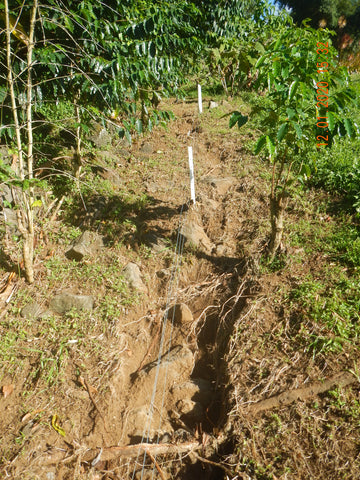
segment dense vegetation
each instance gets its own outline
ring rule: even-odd
[[[269,253],[273,259],[280,246],[283,228],[283,216],[289,187],[297,176],[327,185],[336,178],[322,167],[315,170],[312,162],[315,137],[330,151],[341,151],[342,136],[357,137],[358,127],[352,115],[356,95],[350,86],[347,69],[338,65],[336,49],[332,46],[331,31],[325,29],[315,30],[305,25],[296,28],[286,11],[277,11],[265,2],[251,4],[241,1],[226,1],[204,4],[184,0],[169,4],[161,2],[118,2],[116,8],[104,1],[94,7],[91,2],[68,2],[67,6],[56,0],[40,3],[36,1],[21,5],[14,1],[5,0],[0,6],[2,13],[0,98],[2,103],[0,137],[14,154],[13,168],[2,161],[2,180],[11,185],[22,186],[22,195],[17,202],[19,228],[23,238],[25,271],[29,282],[33,281],[34,210],[39,208],[42,184],[36,170],[46,172],[45,178],[70,174],[51,159],[60,157],[66,148],[72,150],[69,163],[78,189],[84,148],[88,148],[87,135],[94,121],[109,125],[130,143],[131,136],[170,118],[171,114],[158,108],[162,95],[181,95],[181,90],[191,78],[209,78],[214,89],[219,87],[229,94],[235,95],[243,89],[255,90],[265,97],[254,108],[254,113],[263,119],[263,135],[258,139],[255,152],[260,153],[265,147],[272,166],[270,209],[272,230]],[[347,193],[356,192],[356,164],[348,177]],[[248,119],[239,112],[234,112],[229,125],[243,125]],[[355,208],[358,204],[357,193],[352,193]],[[344,182],[339,181],[339,188],[345,189]],[[328,153],[321,156],[324,165]],[[318,177],[322,171],[323,181]]]

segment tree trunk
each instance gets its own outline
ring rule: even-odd
[[[28,142],[27,149],[27,164],[26,169],[23,161],[24,153],[21,135],[21,129],[19,121],[12,65],[11,33],[12,33],[8,0],[5,0],[4,6],[6,33],[7,78],[11,100],[12,112],[16,135],[16,141],[18,153],[19,167],[19,176],[21,180],[29,179],[33,179],[33,143],[32,120],[32,80],[31,76],[32,64],[32,58],[34,42],[34,33],[37,8],[37,0],[34,0],[30,22],[29,35],[27,42],[27,74],[26,93],[27,97],[26,120]],[[17,211],[18,226],[23,238],[23,256],[26,280],[30,283],[34,282],[33,261],[34,229],[33,222],[33,214],[32,207],[34,196],[32,187],[30,186],[29,193],[23,190],[22,197],[22,209]]]
[[[268,257],[273,260],[281,244],[283,232],[284,207],[283,202],[285,193],[281,192],[277,194],[271,195],[270,200],[270,206],[271,228],[271,235],[268,253]]]
[[[29,33],[29,41],[27,49],[27,83],[26,87],[27,99],[26,120],[27,124],[27,172],[29,180],[33,179],[33,130],[32,113],[33,101],[32,97],[33,93],[32,80],[32,65],[33,59],[34,37],[35,25],[37,10],[37,0],[33,0],[33,4],[30,22]],[[34,188],[30,185],[28,198],[26,200],[26,219],[27,223],[26,228],[26,233],[24,236],[23,253],[26,279],[29,283],[34,283],[34,271],[33,267],[34,249],[34,217],[33,213],[34,193]]]
[[[76,130],[76,147],[73,162],[74,160],[74,174],[76,182],[78,188],[80,188],[80,177],[82,166],[82,155],[81,148],[82,150],[81,139],[81,122],[80,99],[80,89],[75,96],[74,102],[75,106],[75,113],[77,125]]]

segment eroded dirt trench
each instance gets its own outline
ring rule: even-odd
[[[147,289],[138,305],[126,309],[123,317],[114,319],[108,332],[109,354],[100,379],[90,361],[84,366],[70,351],[65,395],[58,400],[59,415],[66,422],[66,435],[64,439],[52,428],[39,429],[41,436],[33,435],[27,442],[24,456],[17,453],[11,458],[10,470],[18,479],[25,471],[42,480],[79,479],[103,480],[116,479],[223,479],[229,472],[218,462],[222,454],[231,453],[233,448],[224,431],[230,407],[226,360],[225,356],[235,322],[249,307],[249,302],[258,291],[254,272],[257,266],[248,264],[252,249],[259,247],[252,241],[262,220],[265,200],[256,190],[255,179],[249,179],[250,171],[239,176],[236,169],[239,157],[235,143],[225,140],[217,144],[211,133],[204,132],[196,138],[194,152],[197,159],[197,186],[196,206],[184,203],[188,197],[188,167],[184,161],[174,172],[149,170],[142,180],[153,206],[133,219],[138,231],[128,237],[117,261],[124,266],[133,257],[141,267]],[[196,115],[188,115],[188,106],[179,105],[180,118],[171,126],[176,133],[176,140],[161,132],[156,132],[151,141],[161,151],[177,149],[183,156]],[[93,220],[106,222],[111,214],[111,207],[98,199],[94,204]],[[149,159],[140,160],[144,144],[134,147],[132,154],[137,160],[134,166],[140,173]],[[92,228],[92,205],[88,204],[89,226],[81,218],[82,226]],[[108,250],[109,261],[115,252]]]
[[[197,252],[198,260],[193,264],[182,263],[178,266],[170,266],[167,272],[167,283],[157,275],[153,289],[160,292],[162,283],[168,291],[161,310],[149,312],[140,320],[131,322],[123,330],[120,325],[124,353],[111,378],[108,393],[94,411],[93,423],[89,428],[87,443],[92,450],[85,456],[90,464],[97,458],[99,441],[105,446],[133,446],[128,455],[118,450],[105,451],[92,468],[99,471],[117,471],[125,478],[197,478],[224,478],[225,472],[215,461],[219,449],[226,448],[226,439],[222,432],[228,412],[226,366],[224,357],[236,317],[245,309],[254,291],[245,263],[238,258],[230,243],[215,245],[205,231],[204,222],[211,218],[215,225],[222,225],[224,234],[226,230],[225,206],[212,214],[208,212],[211,201],[204,200],[196,208],[191,207],[180,223],[179,249],[193,247],[187,236],[196,231]],[[215,251],[223,253],[226,247],[226,255],[211,255]],[[175,256],[173,260],[182,262],[181,256]],[[144,457],[144,445],[148,448]]]

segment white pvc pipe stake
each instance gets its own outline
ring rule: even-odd
[[[195,181],[194,172],[193,155],[193,151],[191,146],[189,147],[188,148],[189,163],[190,173],[190,184],[191,198],[193,202],[194,206],[196,204],[195,195]]]
[[[198,84],[198,103],[199,113],[202,114],[202,93],[201,86],[202,85]]]

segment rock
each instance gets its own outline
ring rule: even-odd
[[[85,231],[73,244],[69,250],[65,253],[66,257],[70,259],[74,259],[78,261],[82,260],[86,255],[93,255],[99,251],[100,249],[104,247],[103,240],[101,236],[95,232]]]
[[[2,213],[4,217],[4,220],[9,231],[12,235],[18,236],[20,235],[20,231],[18,229],[18,223],[17,218],[16,211],[10,208],[4,207]]]
[[[151,181],[148,181],[144,183],[145,187],[145,188],[148,193],[155,193],[159,191],[159,184],[155,182]]]
[[[35,301],[28,304],[22,309],[20,313],[21,317],[28,319],[35,319],[40,317],[41,315],[41,306]]]
[[[172,387],[171,393],[176,404],[179,400],[187,398],[201,403],[205,408],[210,404],[213,397],[213,391],[211,383],[207,380],[199,378],[197,379],[193,379],[180,384],[177,384]]]
[[[168,314],[168,318],[171,322],[173,318],[176,325],[184,325],[182,324],[193,322],[193,316],[191,311],[187,305],[183,303],[181,303],[173,306],[169,309]]]
[[[67,293],[62,293],[55,296],[50,302],[50,308],[56,313],[60,314],[64,314],[72,309],[85,310],[90,311],[93,309],[94,301],[94,296],[78,295]]]
[[[147,246],[150,247],[153,253],[159,253],[167,249],[167,245],[164,239],[152,233],[148,233],[143,236],[143,239]]]
[[[144,142],[141,147],[140,150],[141,153],[147,155],[151,155],[153,152],[153,148],[151,144],[147,142]]]
[[[1,187],[1,195],[4,201],[8,202],[8,204],[12,204],[14,200],[12,193],[12,192],[9,186],[5,184],[4,183]]]
[[[220,203],[216,201],[205,196],[202,196],[201,198],[201,202],[207,209],[211,209],[213,211],[217,211],[220,207]]]
[[[217,102],[213,101],[210,101],[209,104],[209,109],[213,109],[218,107],[219,106]]]
[[[171,380],[178,379],[179,375],[190,375],[194,365],[194,355],[188,347],[177,345],[168,353],[166,353],[161,357],[159,367],[161,369],[167,368],[167,374],[169,385]],[[139,375],[139,379],[154,375],[158,366],[158,360],[155,360],[143,368]]]
[[[179,400],[176,405],[177,409],[181,416],[185,415],[186,417],[191,418],[191,419],[196,421],[200,421],[203,419],[204,415],[204,410],[201,404],[192,400],[188,399],[182,399],[184,400]]]
[[[161,279],[165,279],[170,277],[172,273],[172,270],[170,269],[162,269],[156,272],[157,277]]]
[[[162,423],[162,429],[155,428],[158,424],[158,422],[154,421],[154,412],[152,416],[150,413],[150,405],[143,405],[130,411],[127,417],[127,432],[129,437],[138,437],[142,438],[145,432],[151,442],[162,436],[167,435],[171,436],[172,428],[168,422],[164,419]],[[151,425],[153,425],[151,429]]]
[[[228,255],[229,253],[229,247],[228,249],[227,245],[220,243],[222,244],[218,244],[216,248],[216,252],[215,252],[217,256],[224,257]]]
[[[185,238],[186,242],[192,244],[197,247],[201,250],[208,254],[210,254],[212,250],[212,244],[202,227],[201,227],[193,220],[188,220],[182,227],[180,233]]]
[[[147,288],[145,284],[143,283],[140,269],[135,263],[129,262],[123,270],[122,273],[131,288],[140,292],[147,293]]]
[[[101,125],[95,122],[93,122],[93,129],[92,133],[89,138],[90,141],[93,142],[96,147],[101,148],[105,147],[111,144],[112,140],[111,136],[105,128]]]
[[[104,169],[100,174],[100,175],[104,180],[108,180],[112,185],[118,187],[122,187],[124,184],[123,180],[114,170],[110,169]]]
[[[131,152],[128,150],[123,148],[119,148],[117,149],[116,150],[116,154],[119,158],[120,157],[124,159],[128,159],[131,155]]]
[[[204,181],[214,187],[219,195],[225,195],[229,190],[237,181],[234,177],[219,178],[215,177],[211,177],[207,176],[209,177],[205,177]]]

